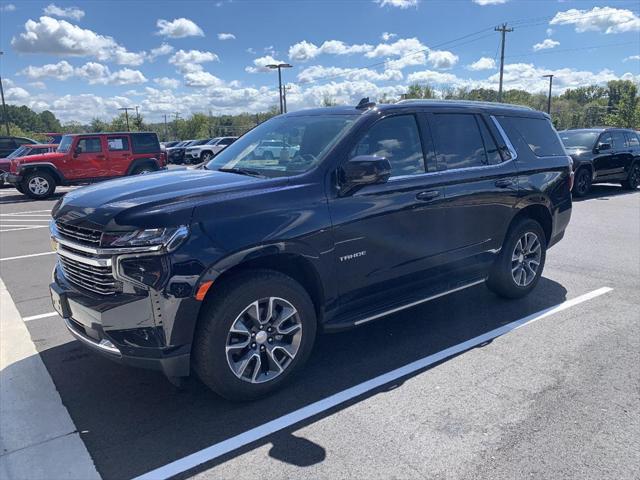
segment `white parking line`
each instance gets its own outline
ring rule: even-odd
[[[53,251],[47,252],[17,256],[10,257],[0,258],[0,261],[5,261],[16,260],[26,258],[42,256],[55,254],[54,250]]]
[[[35,210],[20,212],[16,212],[1,214],[4,215],[21,215],[35,213],[37,213],[48,212],[50,215],[51,209],[43,209],[41,210]]]
[[[265,437],[337,406],[400,378],[421,370],[435,363],[479,345],[536,321],[570,308],[611,291],[610,287],[604,287],[525,317],[456,345],[364,382],[247,431],[139,476],[133,480],[153,480],[166,479],[184,472]]]
[[[27,322],[28,321],[36,320],[46,318],[57,316],[59,315],[58,313],[54,311],[55,312],[50,312],[42,314],[30,316],[28,317],[23,317],[23,321]]]
[[[0,225],[0,228],[5,227],[21,227],[19,228],[8,228],[0,230],[0,233],[10,232],[24,230],[30,230],[35,229],[48,228],[48,225],[37,226],[19,225]]]

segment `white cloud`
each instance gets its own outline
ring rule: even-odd
[[[204,36],[203,30],[194,22],[186,18],[178,18],[171,21],[163,19],[159,19],[156,24],[159,30],[155,34],[173,38],[182,38],[192,36]]]
[[[439,50],[430,50],[428,53],[427,60],[434,68],[445,69],[451,69],[458,62],[459,58],[458,56],[449,51]]]
[[[65,80],[75,75],[75,69],[71,64],[64,60],[54,64],[47,64],[39,67],[33,66],[29,66],[20,72],[20,74],[24,75],[31,79],[39,79],[47,77],[54,78],[58,80]]]
[[[48,54],[66,56],[92,56],[101,61],[113,60],[117,63],[125,65],[138,65],[144,62],[144,52],[138,53],[130,52],[116,42],[112,37],[104,36],[65,21],[43,16],[38,21],[28,20],[24,26],[26,31],[12,38],[11,44],[16,51],[20,53]]]
[[[481,6],[492,5],[497,5],[506,3],[509,0],[473,0],[473,2]]]
[[[81,20],[85,15],[84,11],[77,7],[66,7],[68,8],[59,7],[54,4],[50,4],[44,8],[43,12],[45,15],[52,16],[71,18],[75,20]]]
[[[369,52],[374,48],[372,45],[364,44],[356,44],[350,45],[338,40],[329,40],[324,42],[319,47],[311,42],[302,41],[291,46],[288,53],[291,60],[302,62],[307,61],[316,57],[321,54],[346,55]]]
[[[16,8],[14,4],[8,3],[10,4],[6,4],[0,5],[0,12],[12,12],[16,10]]]
[[[385,32],[384,31],[380,38],[385,42],[389,42],[388,41],[393,39],[393,38],[397,37],[397,34],[393,33]]]
[[[41,81],[36,81],[38,82],[30,82],[28,85],[34,88],[43,90],[46,89],[46,85],[45,83]]]
[[[559,43],[561,42],[547,38],[541,42],[533,45],[533,50],[536,51],[548,49],[552,49],[561,44]]]
[[[152,81],[158,85],[163,88],[171,89],[175,89],[179,87],[180,83],[180,81],[179,80],[166,77],[162,77],[160,78],[156,78]]]
[[[148,56],[149,60],[153,60],[158,57],[171,54],[174,50],[174,47],[166,43],[162,43],[160,46],[151,50],[149,55]]]
[[[181,49],[169,58],[169,63],[175,65],[178,70],[184,73],[202,71],[202,67],[201,64],[213,61],[218,61],[219,57],[215,53],[206,51],[192,50],[186,51]]]
[[[630,10],[610,7],[595,7],[590,10],[584,10],[572,9],[562,12],[558,12],[550,22],[551,25],[575,25],[576,32],[580,33],[588,31],[594,31],[603,32],[607,34],[622,33],[640,30],[640,17]]]
[[[407,38],[399,39],[391,43],[380,43],[364,55],[369,58],[389,57],[386,64],[386,68],[394,70],[400,70],[410,66],[424,65],[428,63],[435,68],[450,69],[460,60],[458,56],[449,51],[443,50],[431,50],[416,38]]]
[[[634,55],[626,57],[623,61],[625,62],[629,61],[640,60],[640,55]]]
[[[279,64],[284,62],[276,59],[270,55],[265,56],[254,59],[253,66],[249,66],[245,68],[245,71],[249,73],[258,73],[270,71],[265,65],[274,64]]]
[[[495,69],[496,67],[496,63],[494,59],[489,57],[482,57],[467,67],[469,70],[476,71]]]
[[[223,41],[228,40],[232,40],[236,39],[236,36],[234,34],[230,33],[218,33],[217,36],[219,40]]]
[[[390,6],[391,7],[396,7],[402,9],[406,9],[412,7],[417,7],[418,3],[418,0],[374,0],[375,3],[379,4],[380,7]]]
[[[453,74],[428,70],[411,73],[407,78],[409,83],[416,83],[436,85],[457,86],[461,85],[466,82]]]
[[[62,60],[56,64],[49,64],[39,67],[29,66],[19,73],[31,79],[38,80],[45,78],[51,78],[62,81],[75,77],[86,80],[91,84],[117,85],[136,84],[145,83],[147,80],[140,71],[127,68],[122,69],[112,73],[108,67],[96,62],[89,62],[80,67],[75,68],[66,61]]]
[[[547,28],[546,31],[547,36],[549,37],[553,35],[554,31],[552,28]]]
[[[23,88],[19,87],[10,87],[5,92],[5,98],[6,102],[11,102],[22,103],[26,101],[30,98],[29,92]]]
[[[382,73],[366,68],[356,68],[352,69],[348,68],[330,67],[316,65],[306,68],[297,75],[298,81],[305,83],[328,78],[339,77],[343,79],[354,81],[365,80],[378,82],[395,81],[401,81],[404,75],[398,70],[386,70]]]
[[[191,87],[213,87],[222,86],[224,82],[210,73],[205,71],[197,71],[195,72],[191,72],[184,75],[184,82],[186,86]]]

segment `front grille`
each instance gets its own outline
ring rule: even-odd
[[[74,284],[89,291],[103,295],[112,295],[120,291],[120,284],[113,276],[111,266],[100,266],[88,264],[79,257],[71,258],[61,253],[58,256],[65,278]]]
[[[75,226],[58,221],[56,224],[58,231],[62,237],[72,240],[84,245],[99,246],[102,232],[98,230]]]

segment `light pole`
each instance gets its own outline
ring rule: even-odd
[[[281,63],[277,64],[269,64],[264,67],[271,69],[277,69],[278,71],[279,94],[280,106],[280,112],[281,114],[285,113],[283,96],[282,77],[281,72],[282,68],[292,68],[292,65],[285,63]]]
[[[6,107],[4,96],[4,94],[1,75],[0,76],[0,94],[2,103],[3,115],[5,126],[7,136],[11,136],[10,135],[7,112]],[[0,56],[1,56],[5,53],[2,51],[0,51]]]
[[[128,111],[130,110],[134,110],[134,108],[130,107],[123,107],[118,109],[119,110],[124,110],[125,113],[126,125],[128,133],[130,131],[129,122]]]
[[[548,75],[543,75],[543,78],[549,78],[549,88],[548,99],[547,112],[550,116],[551,107],[552,93],[552,84],[554,75],[552,74],[546,74]]]

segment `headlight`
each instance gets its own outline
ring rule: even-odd
[[[146,229],[142,229],[126,232],[106,232],[102,234],[101,247],[143,247],[164,246],[170,251],[174,250],[188,237],[189,231],[188,226],[180,226],[178,227]]]

